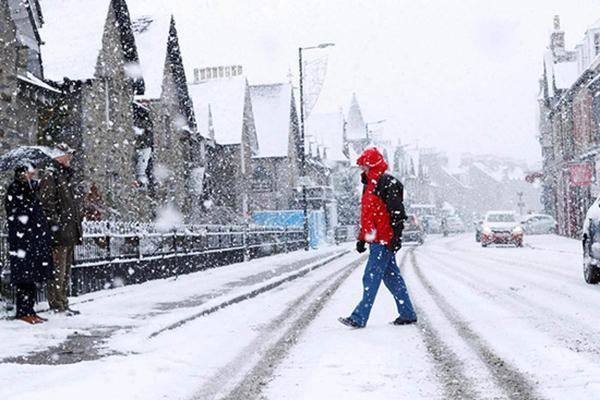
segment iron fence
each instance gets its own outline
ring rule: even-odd
[[[168,231],[160,230],[153,224],[101,222],[84,222],[83,242],[75,247],[70,293],[73,296],[113,287],[144,282],[150,280],[179,275],[268,255],[301,249],[305,247],[305,240],[302,228],[288,228],[249,226],[186,225]],[[2,276],[2,290],[9,298],[14,296],[14,291],[10,285],[10,266],[8,260],[8,249],[6,228],[3,224],[0,228],[0,268]],[[41,290],[40,300],[45,299],[45,290]]]

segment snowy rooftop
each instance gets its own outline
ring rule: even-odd
[[[484,164],[480,162],[476,162],[472,165],[477,168],[485,174],[497,182],[502,182],[508,180],[524,180],[526,175],[522,168],[514,166],[504,166],[493,168]]]
[[[271,84],[250,86],[250,92],[259,148],[258,157],[286,157],[288,154],[290,140],[289,136],[291,124],[292,88],[289,83]]]
[[[203,130],[210,125],[209,116],[209,107],[216,142],[223,145],[236,144],[240,144],[242,137],[243,119],[247,82],[245,76],[235,76],[235,77],[212,79],[189,84],[189,92],[194,104],[194,109],[198,125],[203,135],[209,135]]]
[[[41,5],[45,23],[40,31],[40,35],[45,44],[41,47],[45,77],[55,81],[61,81],[66,77],[75,80],[83,80],[93,78],[102,42],[104,27],[108,14],[110,0],[96,0],[92,1],[72,0],[42,0]]]
[[[134,7],[138,5],[139,1],[130,1],[132,8],[132,22],[140,63],[139,62],[140,72],[145,79],[146,89],[143,98],[148,99],[157,99],[161,97],[164,72],[170,24],[170,16],[166,14],[145,15],[133,14],[136,10]]]
[[[553,70],[556,87],[560,89],[566,89],[570,88],[577,79],[579,75],[578,70],[577,62],[565,62],[561,63],[555,63],[553,66]]]
[[[326,159],[332,161],[348,161],[348,157],[344,153],[344,118],[341,112],[334,113],[312,114],[306,123],[306,135],[314,138],[326,151]]]
[[[348,140],[362,139],[366,138],[366,127],[365,123],[360,106],[357,99],[355,93],[353,95],[350,106],[348,111],[348,115],[347,119],[348,123],[346,132]]]
[[[569,89],[575,82],[579,76],[578,63],[575,61],[554,63],[553,58],[552,51],[548,50],[544,53],[544,61],[547,77],[548,93],[551,98],[555,96],[553,85],[553,81],[555,84],[557,89]]]

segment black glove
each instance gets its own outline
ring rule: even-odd
[[[356,249],[358,253],[364,253],[366,250],[366,242],[361,240],[358,240],[356,244]]]
[[[395,236],[388,245],[388,249],[391,251],[396,252],[400,250],[402,246],[402,241],[401,236]]]

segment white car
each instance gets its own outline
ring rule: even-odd
[[[527,234],[543,234],[556,233],[557,229],[557,222],[552,216],[543,214],[532,214],[525,217],[521,222],[523,228]]]
[[[516,213],[511,211],[490,211],[485,216],[482,227],[481,242],[481,247],[486,247],[491,244],[512,244],[518,247],[523,247],[523,238],[524,232],[517,220]]]

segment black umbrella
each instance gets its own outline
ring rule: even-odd
[[[51,160],[51,159],[65,155],[65,153],[57,149],[44,146],[23,146],[12,150],[0,157],[0,171],[4,171],[13,170],[19,166],[34,165],[34,166],[39,163]]]

